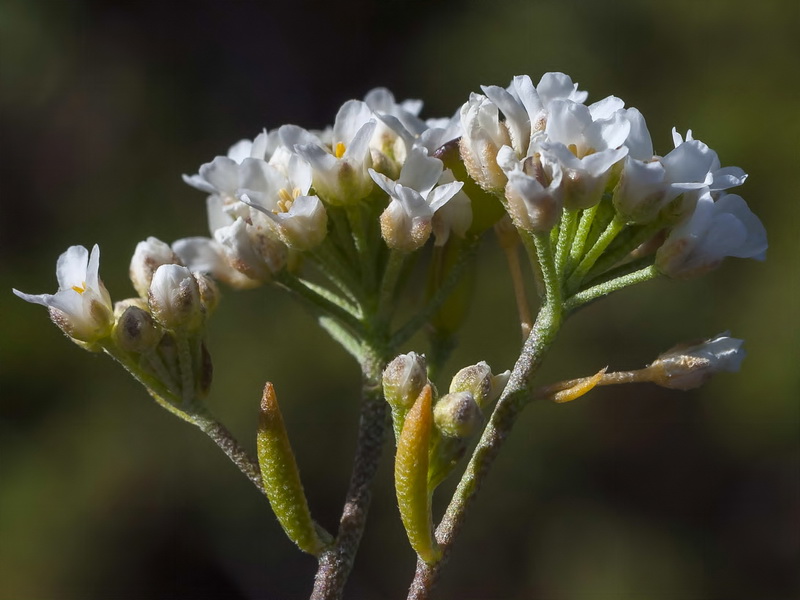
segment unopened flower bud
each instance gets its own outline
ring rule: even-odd
[[[502,191],[507,181],[506,175],[497,163],[497,153],[500,148],[511,143],[508,131],[504,124],[500,122],[498,109],[489,99],[479,94],[472,93],[468,102],[462,106],[460,113],[464,133],[460,141],[461,157],[471,178],[479,184],[484,190],[498,193]]]
[[[449,390],[450,394],[458,392],[470,392],[480,408],[485,409],[495,402],[502,392],[510,376],[510,371],[506,371],[497,375],[493,375],[489,366],[484,360],[474,365],[461,369],[452,379]]]
[[[701,386],[714,374],[721,371],[737,372],[746,353],[742,347],[744,340],[728,337],[727,332],[700,343],[679,345],[659,356],[647,369],[654,383],[663,387],[674,389],[687,390]]]
[[[159,342],[163,333],[154,321],[149,313],[136,306],[128,306],[116,322],[114,332],[118,344],[124,351],[141,353],[155,348]]]
[[[179,258],[169,245],[152,236],[143,241],[138,243],[131,261],[129,269],[129,276],[136,291],[143,298],[147,298],[148,293],[153,276],[158,267],[165,264],[182,264]]]
[[[114,303],[113,311],[114,319],[117,320],[123,315],[128,308],[133,306],[141,309],[144,311],[148,311],[149,309],[147,301],[139,297],[131,297]]]
[[[176,330],[181,329],[193,330],[201,327],[204,320],[204,311],[197,281],[188,268],[178,265],[170,264],[161,266],[155,271],[148,295],[148,303],[153,317],[162,325],[168,329]]]
[[[468,438],[474,433],[483,421],[483,416],[480,407],[471,393],[466,391],[445,394],[434,407],[434,421],[437,428],[444,436],[455,438]]]
[[[401,409],[406,411],[411,408],[424,387],[428,383],[425,357],[414,352],[406,354],[401,354],[388,364],[383,374],[383,385],[384,395],[387,401],[393,409]]]

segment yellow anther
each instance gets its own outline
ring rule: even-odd
[[[71,289],[72,289],[77,292],[77,293],[82,294],[86,291],[86,283],[84,282],[83,281],[82,286],[72,286]]]
[[[342,158],[346,150],[345,144],[342,142],[338,142],[335,147],[334,152],[335,157],[338,158]]]
[[[303,194],[299,188],[295,188],[290,192],[285,188],[281,188],[278,192],[279,199],[277,203],[277,209],[274,213],[285,213],[289,211],[295,199]]]

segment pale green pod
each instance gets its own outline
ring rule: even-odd
[[[413,406],[406,415],[402,431],[397,444],[395,463],[395,483],[397,499],[402,521],[412,547],[423,561],[433,564],[440,558],[441,552],[434,536],[431,507],[431,495],[428,485],[428,459],[433,422],[431,385],[426,385]]]
[[[286,534],[301,550],[317,556],[323,547],[310,513],[297,466],[288,438],[273,386],[268,382],[265,387],[261,407],[257,436],[257,453],[265,491],[272,508]]]

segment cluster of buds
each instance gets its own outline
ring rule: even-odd
[[[383,374],[384,395],[391,409],[397,445],[395,461],[395,485],[401,516],[412,546],[424,560],[436,560],[437,551],[432,537],[430,503],[433,492],[454,468],[465,452],[469,441],[478,433],[493,405],[503,391],[510,375],[509,370],[494,376],[488,364],[483,362],[462,369],[452,378],[448,393],[438,397],[434,385],[427,379],[425,357],[412,352],[398,356],[389,363]]]
[[[196,408],[194,404],[207,395],[211,381],[211,361],[204,342],[206,320],[218,303],[219,295],[215,282],[204,274],[190,271],[167,244],[152,237],[137,245],[130,267],[130,279],[139,296],[114,303],[99,276],[99,248],[96,244],[90,253],[84,246],[73,246],[60,256],[57,265],[58,291],[54,294],[31,295],[14,290],[15,294],[27,301],[43,305],[49,309],[52,320],[74,341],[90,351],[107,351],[152,388],[165,400],[181,410],[190,411]]]

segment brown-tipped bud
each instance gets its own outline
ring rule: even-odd
[[[165,328],[173,330],[198,330],[203,326],[205,312],[201,300],[199,287],[196,279],[187,268],[179,265],[170,264],[160,266],[154,274],[148,295],[148,302],[151,314]]]
[[[115,322],[114,335],[119,347],[126,351],[139,353],[148,351],[156,348],[162,336],[163,332],[157,325],[150,314],[137,306],[130,305]]]
[[[438,401],[434,408],[434,423],[442,435],[452,438],[467,438],[473,435],[483,421],[483,415],[481,409],[470,392],[465,391],[447,394]]]
[[[425,357],[414,352],[400,355],[389,363],[383,373],[383,385],[384,395],[391,408],[406,411],[411,408],[426,384],[428,383]]]
[[[661,355],[645,370],[650,376],[652,382],[663,387],[682,390],[688,390],[701,386],[714,374],[721,371],[737,372],[746,353],[742,347],[743,340],[726,336],[727,332],[700,343],[679,345]]]
[[[274,512],[287,535],[300,549],[313,555],[317,555],[323,547],[310,513],[297,466],[272,384],[267,382],[262,398],[257,438],[258,458],[266,495]]]
[[[493,375],[489,366],[486,362],[482,361],[477,364],[460,370],[453,378],[449,389],[450,393],[463,392],[470,392],[480,408],[484,410],[493,404],[501,394],[510,376],[510,371],[506,371],[497,375]]]
[[[135,289],[141,298],[147,298],[149,289],[155,272],[161,265],[170,264],[182,264],[180,259],[169,245],[152,236],[143,241],[138,243],[131,261],[129,271],[130,278]]]

